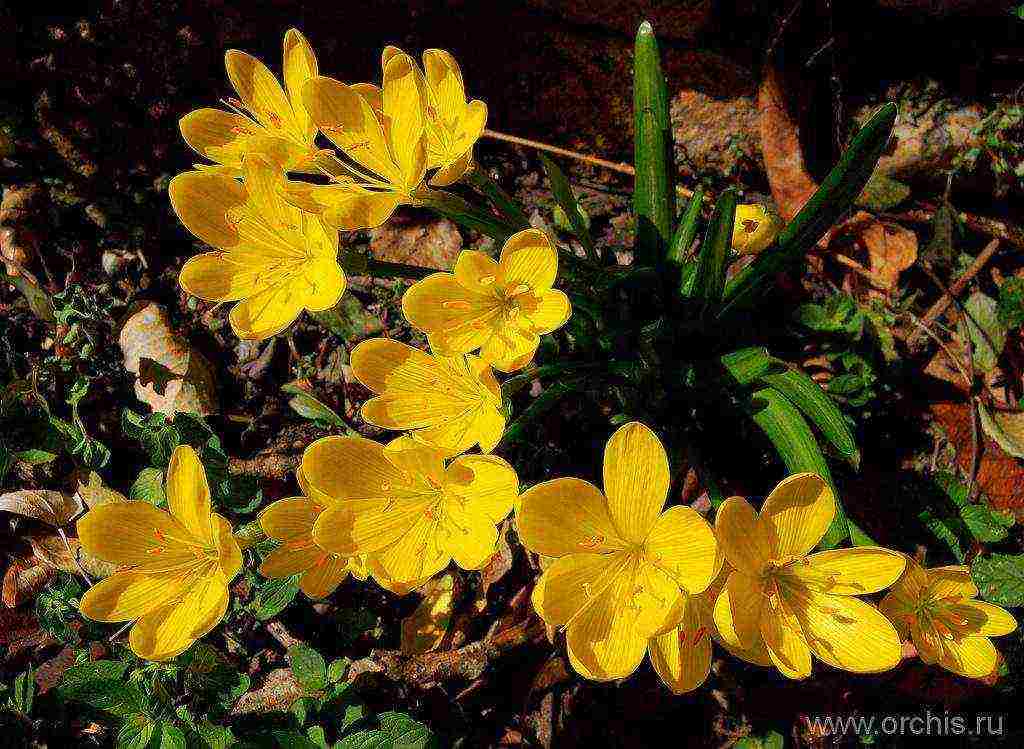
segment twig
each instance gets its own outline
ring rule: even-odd
[[[993,238],[964,273],[960,276],[926,312],[922,319],[924,325],[929,325],[940,317],[962,292],[968,284],[985,266],[993,256],[1000,246],[1000,238]],[[907,345],[913,351],[921,341],[920,337],[915,335],[908,339]]]
[[[112,643],[116,640],[128,630],[135,622],[134,620],[127,622],[119,628],[107,638],[108,642]]]
[[[635,177],[635,171],[633,167],[623,162],[616,162],[541,142],[491,130],[485,129],[483,135],[489,138],[539,150],[570,158],[626,175]],[[677,185],[676,190],[677,194],[687,198],[692,197],[694,191],[686,187]],[[710,195],[704,195],[704,202],[712,202]]]
[[[74,562],[78,570],[89,586],[93,586],[93,581],[81,564],[76,553],[73,550],[70,545],[69,540],[64,531],[63,528],[58,527],[57,530],[58,534],[64,543],[67,550]]]
[[[957,212],[957,218],[972,231],[1005,241],[1019,249],[1024,249],[1024,230],[1000,220],[967,212]],[[921,203],[921,207],[897,214],[887,214],[886,218],[918,224],[931,224],[935,213],[935,207]]]
[[[967,494],[968,499],[973,498],[980,459],[979,443],[978,406],[978,397],[974,390],[974,380],[971,376],[968,388],[970,409],[972,444],[972,455],[968,479]],[[967,318],[965,314],[960,314],[958,321],[958,332],[964,344],[968,372],[973,373],[974,369],[973,352],[967,325]]]

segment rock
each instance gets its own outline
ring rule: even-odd
[[[396,216],[384,225],[372,230],[370,246],[375,259],[424,267],[447,269],[453,266],[463,246],[463,240],[456,225],[445,218],[427,223]]]
[[[585,0],[528,0],[527,4],[552,13],[571,23],[608,28],[633,37],[641,20],[649,20],[659,38],[693,40],[702,32],[706,30],[712,20],[712,4],[704,0],[664,0],[653,2],[649,0]]]
[[[670,112],[673,130],[677,168],[680,174],[692,178],[710,174],[740,174],[742,179],[753,171],[764,172],[759,130],[759,113],[753,93],[723,99],[698,90],[686,89],[679,92],[672,101]]]

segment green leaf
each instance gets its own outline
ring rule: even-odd
[[[802,372],[788,366],[784,371],[771,371],[763,375],[761,379],[783,395],[803,412],[830,442],[840,455],[856,469],[860,462],[860,454],[854,437],[845,418],[833,401],[812,379]]]
[[[701,246],[693,279],[689,286],[688,297],[703,302],[705,309],[720,302],[722,298],[727,260],[731,249],[738,195],[734,189],[728,189],[720,195],[709,223]]]
[[[856,201],[856,205],[877,213],[888,211],[901,203],[911,195],[911,188],[907,185],[882,173],[873,173]]]
[[[352,659],[343,657],[333,660],[329,665],[327,671],[327,677],[330,682],[340,682],[344,680],[348,670],[352,663]]]
[[[703,187],[698,185],[695,190],[675,230],[668,250],[667,259],[670,264],[682,269],[695,239],[698,231],[704,194]]]
[[[154,467],[148,467],[139,472],[129,491],[129,499],[145,501],[157,506],[163,506],[167,503],[164,486],[164,473],[162,469]]]
[[[982,598],[998,605],[1011,607],[1024,606],[1024,555],[994,554],[977,558],[972,565],[971,574]]]
[[[96,709],[123,717],[145,712],[145,699],[137,685],[124,679],[127,664],[112,661],[97,661],[73,666],[67,670],[57,692],[64,700],[82,702]]]
[[[156,729],[156,724],[147,716],[142,714],[128,715],[122,723],[117,736],[117,749],[147,749],[150,745]]]
[[[869,178],[888,143],[897,114],[896,104],[888,103],[879,109],[857,133],[837,164],[825,178],[816,192],[781,233],[774,248],[769,248],[757,256],[756,260],[729,280],[725,292],[725,304],[720,313],[720,317],[742,307],[750,306],[762,290],[773,281],[775,274],[801,261],[806,253],[831,226],[850,208]]]
[[[734,381],[744,387],[752,384],[769,371],[776,361],[763,347],[750,347],[731,352],[720,357],[720,362]]]
[[[429,190],[417,195],[423,205],[448,218],[466,229],[477,231],[494,239],[497,244],[503,245],[510,235],[516,232],[517,228],[496,217],[488,211],[472,204],[458,196],[444,191]]]
[[[1000,320],[1010,329],[1024,325],[1024,278],[1014,276],[1005,280],[999,288],[999,296],[998,303]]]
[[[816,473],[824,479],[835,491],[827,464],[808,425],[803,416],[787,398],[769,386],[754,392],[748,403],[748,413],[771,441],[790,474],[806,472]],[[836,515],[821,543],[823,548],[835,548],[849,536],[845,515],[837,495],[836,500]]]
[[[261,581],[255,597],[250,605],[256,618],[262,621],[272,618],[285,609],[294,599],[299,592],[298,575],[285,578]]]
[[[483,194],[497,210],[510,228],[516,231],[530,228],[530,222],[522,208],[515,199],[497,184],[483,167],[479,165],[467,174],[467,180]],[[546,158],[541,154],[542,159]]]
[[[350,427],[335,411],[295,383],[289,383],[281,387],[284,392],[294,395],[289,401],[290,407],[301,416],[307,419],[320,422],[330,427],[349,432]]]
[[[569,221],[573,233],[585,248],[588,256],[591,260],[596,260],[597,256],[595,246],[589,230],[589,219],[582,211],[571,186],[561,169],[549,158],[541,153],[540,158],[550,181],[553,196]]]
[[[634,149],[635,181],[633,202],[637,223],[637,265],[658,266],[667,255],[675,214],[674,159],[667,87],[661,68],[659,49],[651,24],[645,20],[639,27],[635,43],[634,80]]]
[[[784,749],[785,745],[785,741],[783,735],[777,732],[773,731],[761,737],[747,736],[742,738],[733,745],[735,749]]]
[[[57,458],[56,454],[45,450],[35,449],[29,449],[13,453],[14,458],[19,461],[32,465],[41,465],[50,463]]]
[[[440,740],[431,732],[427,726],[404,714],[395,712],[386,712],[378,716],[379,728],[361,731],[346,737],[336,745],[336,749],[440,749],[441,745]]]
[[[10,697],[10,703],[13,709],[25,716],[31,716],[36,689],[35,674],[34,668],[30,664],[26,671],[19,673],[14,680],[12,693]]]
[[[359,298],[350,293],[345,293],[333,308],[320,312],[315,312],[311,315],[319,322],[344,341],[358,341],[378,334],[385,328],[379,316],[369,312]]]
[[[169,722],[165,721],[160,721],[155,724],[154,735],[149,745],[149,749],[189,749],[185,734],[182,730]]]
[[[972,345],[975,370],[982,373],[990,372],[996,367],[1006,342],[1007,331],[999,317],[997,301],[977,290],[967,300],[965,304],[967,326]]]
[[[288,659],[293,673],[298,683],[308,692],[315,692],[323,689],[327,682],[327,668],[323,657],[314,648],[304,645],[296,645],[288,650]]]
[[[9,276],[2,265],[0,265],[0,278],[15,287],[25,298],[30,309],[36,317],[47,323],[52,323],[56,321],[53,304],[49,295],[43,290],[34,277],[32,277],[26,272],[19,273],[16,277]]]
[[[76,578],[65,572],[59,572],[44,588],[35,599],[35,613],[41,628],[62,642],[71,643],[78,641],[79,637],[71,626],[78,616],[78,600],[84,592],[83,588]]]

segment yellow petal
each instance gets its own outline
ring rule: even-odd
[[[900,578],[906,568],[906,556],[885,548],[862,546],[846,549],[834,549],[813,554],[807,557],[807,565],[794,565],[793,572],[799,578],[809,571],[813,577],[822,574],[832,576],[833,582],[824,592],[839,595],[860,595],[877,592],[889,587]]]
[[[166,491],[169,511],[194,536],[207,545],[212,545],[214,541],[210,491],[204,468],[193,449],[186,445],[179,445],[174,451],[171,457],[166,476]]]
[[[450,481],[446,482],[445,490],[448,495],[456,497],[456,501],[487,518],[492,525],[501,522],[511,511],[518,497],[518,478],[514,469],[504,459],[491,455],[464,455],[455,459],[446,471],[446,478],[454,475],[461,470],[468,469],[473,475],[467,484],[456,484]]]
[[[447,534],[442,535],[436,522],[421,512],[415,519],[413,525],[392,545],[373,554],[375,565],[383,574],[373,573],[381,584],[394,592],[404,593],[417,587],[425,580],[444,569],[452,559],[451,551],[446,540]]]
[[[311,487],[335,500],[386,500],[394,487],[407,485],[407,477],[386,457],[383,445],[368,439],[345,437],[325,437],[313,443],[304,452],[301,469],[305,479]]]
[[[374,113],[382,116],[383,112],[383,99],[380,87],[369,83],[359,83],[349,86],[367,101]]]
[[[556,557],[583,552],[605,552],[623,549],[628,545],[620,538],[609,513],[607,501],[597,488],[588,482],[573,478],[561,478],[535,485],[521,495],[516,514],[516,525],[522,543],[533,552]]]
[[[590,605],[582,609],[566,628],[566,643],[570,662],[577,672],[589,679],[603,681],[624,678],[633,673],[643,659],[651,632],[636,627],[636,615],[630,607],[634,600],[633,578],[627,569],[612,574]],[[568,557],[556,561],[556,566],[563,561]],[[553,581],[548,581],[549,589]]]
[[[387,134],[392,156],[398,168],[398,181],[393,182],[402,192],[412,193],[422,181],[426,168],[426,153],[423,135],[424,124],[423,117],[424,104],[422,84],[418,78],[420,74],[412,58],[404,54],[397,54],[385,64],[382,89],[384,121],[388,124]]]
[[[203,108],[191,112],[180,120],[179,125],[184,140],[201,155],[219,163],[240,168],[246,149],[246,143],[250,136],[255,135],[255,127],[250,119],[241,115],[211,108]]]
[[[779,232],[780,226],[767,212],[764,206],[759,204],[741,204],[736,207],[734,230],[732,238],[733,249],[740,254],[757,254],[764,250],[772,243]]]
[[[182,268],[179,278],[179,283],[186,292],[205,300],[218,302],[235,301],[250,296],[257,291],[257,274],[254,268],[245,269],[225,258],[224,253],[205,253],[189,259]]]
[[[453,272],[455,280],[467,290],[477,295],[489,295],[493,294],[498,280],[499,266],[495,260],[482,252],[471,250],[463,250],[457,259]]]
[[[762,525],[770,534],[776,558],[799,557],[805,555],[819,543],[835,516],[836,506],[833,492],[822,478],[811,472],[789,476],[777,485],[766,499],[760,515]]]
[[[468,105],[461,126],[460,145],[471,147],[480,137],[485,129],[488,113],[488,109],[485,102],[478,100],[472,100]]]
[[[323,509],[322,505],[306,497],[292,497],[276,501],[261,512],[258,519],[261,527],[268,537],[280,541],[288,541],[309,536],[315,521]]]
[[[146,574],[131,572],[117,573],[94,584],[83,596],[80,603],[80,612],[86,617],[95,621],[108,622],[117,622],[135,619],[159,607],[183,593],[187,585],[195,579],[190,576],[176,573]]]
[[[715,626],[724,643],[738,651],[757,651],[761,649],[760,621],[764,615],[766,600],[759,579],[737,570],[730,573],[723,588],[714,603],[713,615]]]
[[[717,510],[715,520],[715,529],[719,544],[729,564],[737,569],[753,575],[759,575],[765,564],[772,556],[772,549],[762,520],[750,504],[742,497],[729,497]]]
[[[301,576],[299,582],[301,590],[311,599],[320,599],[329,596],[348,575],[348,559],[334,555],[322,555],[324,556]]]
[[[302,88],[302,101],[307,111],[324,135],[356,162],[393,184],[400,184],[401,174],[391,155],[384,131],[379,120],[368,103],[356,90],[330,78],[319,76],[308,81]]]
[[[774,603],[763,607],[760,625],[760,633],[768,649],[770,658],[783,675],[793,679],[803,679],[811,674],[811,652],[806,638],[790,602],[784,597],[778,597]]]
[[[661,441],[649,428],[638,422],[632,422],[619,427],[606,444],[603,463],[603,481],[611,517],[622,538],[631,543],[642,544],[658,518],[666,499],[670,481],[668,459]]]
[[[326,509],[319,517],[314,526],[313,537],[317,544],[327,550],[343,556],[376,553],[408,536],[424,518],[431,503],[430,499],[409,499],[399,500],[386,498],[370,500],[348,500]]]
[[[445,521],[439,530],[445,536],[441,541],[445,549],[460,568],[467,570],[481,569],[487,564],[496,551],[497,533],[495,521],[469,503],[464,506],[457,501],[447,503]]]
[[[1000,657],[998,652],[992,642],[985,636],[969,636],[952,640],[942,640],[943,649],[938,663],[948,670],[969,678],[985,678],[994,672],[998,665]]]
[[[304,134],[294,116],[289,100],[277,79],[263,63],[250,55],[237,50],[228,50],[225,56],[225,63],[230,80],[238,93],[239,97],[260,123],[271,132],[279,131],[300,137]]]
[[[235,538],[231,525],[225,518],[218,514],[214,514],[213,518],[217,540],[219,560],[221,571],[228,583],[240,572],[242,564],[241,548]]]
[[[337,304],[346,288],[347,283],[343,270],[334,256],[311,259],[304,267],[304,280],[308,286],[308,290],[303,300],[305,308],[314,312],[329,310]]]
[[[706,520],[690,507],[675,506],[663,513],[656,521],[645,542],[645,554],[647,559],[667,573],[688,593],[696,594],[705,590],[718,574],[722,562],[714,533]]]
[[[388,220],[403,200],[402,196],[393,191],[369,191],[357,185],[343,184],[315,185],[297,182],[288,182],[283,193],[288,201],[306,211],[320,214],[324,222],[335,229],[349,231],[380,226]]]
[[[860,673],[875,673],[894,668],[901,660],[902,648],[900,638],[891,622],[873,606],[856,598],[838,595],[812,593],[805,602],[795,607],[804,632],[814,654],[825,663],[837,668]]]
[[[953,597],[972,598],[978,596],[978,590],[971,577],[969,567],[962,565],[945,566],[926,570],[928,582],[928,595],[937,598],[949,598]]]
[[[475,323],[481,324],[492,319],[500,307],[500,302],[493,296],[468,289],[457,281],[455,275],[448,273],[437,273],[413,284],[402,297],[402,307],[404,315],[413,326],[427,333],[446,332],[458,326],[471,326]],[[473,328],[478,341],[486,340],[490,331],[483,328]],[[457,352],[465,353],[473,347]]]
[[[506,425],[506,418],[503,411],[498,407],[481,406],[478,411],[473,429],[475,435],[481,451],[485,453],[492,451],[496,447],[503,437]]]
[[[512,372],[525,368],[532,360],[539,345],[539,338],[535,332],[508,324],[494,326],[492,333],[481,345],[480,356],[498,370],[504,372]],[[444,340],[451,340],[450,336],[446,336]]]
[[[443,187],[452,185],[460,179],[469,171],[473,168],[473,159],[471,150],[466,150],[458,158],[439,169],[430,179],[430,185],[437,187]]]
[[[172,542],[179,539],[198,545],[200,541],[192,537],[190,533],[168,513],[146,502],[105,503],[93,508],[77,522],[78,537],[86,553],[117,565],[128,566],[142,566],[151,571],[175,569],[195,562],[194,546]]]
[[[301,32],[293,28],[285,34],[283,49],[283,76],[291,108],[304,142],[312,143],[316,133],[316,125],[306,111],[301,99],[302,88],[306,81],[318,75],[317,61],[311,46]]]
[[[446,456],[443,450],[423,442],[410,435],[404,435],[394,439],[385,445],[384,456],[408,476],[407,484],[420,486],[434,491],[445,483],[444,461]],[[413,494],[421,494],[424,492],[420,491]]]
[[[546,334],[558,329],[571,317],[572,309],[568,297],[562,292],[558,290],[549,290],[540,294],[538,306],[529,312],[528,318],[538,334]]]
[[[309,570],[322,558],[328,553],[317,546],[310,537],[308,543],[300,547],[296,545],[297,538],[291,542],[286,542],[266,556],[260,566],[259,571],[262,576],[272,579],[286,578]]]
[[[973,634],[978,634],[986,636],[999,636],[1009,634],[1017,629],[1017,622],[1013,615],[1004,609],[996,605],[980,601],[971,600],[953,606],[953,612],[967,620],[967,631]]]
[[[177,175],[171,180],[168,190],[172,208],[189,231],[201,240],[212,246],[222,249],[233,247],[241,240],[237,226],[227,218],[229,211],[236,211],[248,201],[248,194],[244,186],[236,180],[221,174],[192,171]]]
[[[239,338],[253,340],[261,340],[274,336],[288,328],[297,319],[303,308],[303,299],[299,292],[299,284],[291,281],[264,289],[236,304],[229,314],[229,319],[232,329]],[[300,279],[302,288],[306,284]]]
[[[628,561],[624,554],[573,553],[556,559],[542,574],[534,590],[532,598],[536,611],[550,627],[563,626],[576,617],[587,607],[592,605],[606,590],[615,576],[619,575],[626,568]]]
[[[466,99],[461,72],[455,59],[449,52],[438,49],[428,49],[423,52],[423,64],[427,83],[434,94],[439,111],[439,115],[443,121],[452,121],[461,115],[466,106]]]
[[[167,660],[185,651],[193,642],[207,633],[222,619],[228,603],[227,582],[220,573],[199,578],[177,601],[165,605],[142,616],[130,631],[129,642],[131,648],[139,657],[150,660]]]
[[[710,632],[701,617],[698,604],[694,596],[684,596],[683,613],[678,627],[651,639],[649,649],[652,665],[663,682],[676,694],[683,694],[691,691],[702,685],[710,672],[712,653]]]
[[[507,288],[514,288],[521,285],[528,286],[531,290],[542,291],[550,289],[556,277],[558,264],[556,251],[545,233],[537,229],[526,229],[512,235],[506,242],[501,252],[499,260],[500,276],[499,281]]]

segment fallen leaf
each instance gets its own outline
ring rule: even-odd
[[[79,481],[75,496],[84,504],[87,509],[92,509],[97,506],[111,502],[124,502],[128,501],[124,495],[105,486],[100,475],[94,471],[89,473],[87,482]]]
[[[770,65],[766,65],[763,79],[758,94],[758,107],[760,114],[760,131],[764,162],[772,195],[781,216],[786,222],[791,221],[817,189],[817,185],[806,168],[800,142],[799,126],[789,112],[779,73]]]
[[[115,565],[86,553],[77,538],[68,537],[67,542],[57,533],[38,533],[30,536],[29,541],[36,559],[49,566],[75,575],[80,574],[79,565],[93,578],[102,578],[110,575],[117,569]]]
[[[917,261],[918,241],[914,232],[897,225],[874,221],[867,225],[860,236],[868,252],[872,274],[888,289],[896,289],[901,272],[912,266]]]
[[[1024,458],[1024,412],[1014,411],[990,411],[983,406],[979,404],[979,414],[982,426],[988,436],[994,440],[1010,455],[1017,458]]]
[[[424,597],[413,613],[402,622],[401,651],[405,654],[410,655],[429,652],[438,647],[448,630],[451,620],[454,591],[454,577],[450,572],[440,577],[431,579],[421,589]]]
[[[177,413],[188,413],[205,416],[215,412],[215,387],[211,364],[171,328],[165,309],[158,304],[148,303],[129,316],[118,337],[127,371],[138,376],[135,386],[136,396],[154,410],[172,417]]]
[[[63,526],[85,509],[80,500],[56,491],[40,490],[22,490],[0,495],[0,511],[6,511],[43,521],[55,527]]]
[[[967,326],[973,349],[973,361],[975,370],[982,373],[994,370],[1005,346],[1007,330],[1004,324],[1000,321],[998,313],[998,303],[992,298],[980,291],[975,291],[967,300],[965,304]]]
[[[9,608],[15,608],[23,602],[34,599],[39,592],[55,574],[55,569],[33,558],[12,557],[10,565],[5,573],[2,584],[2,599],[5,606]]]

